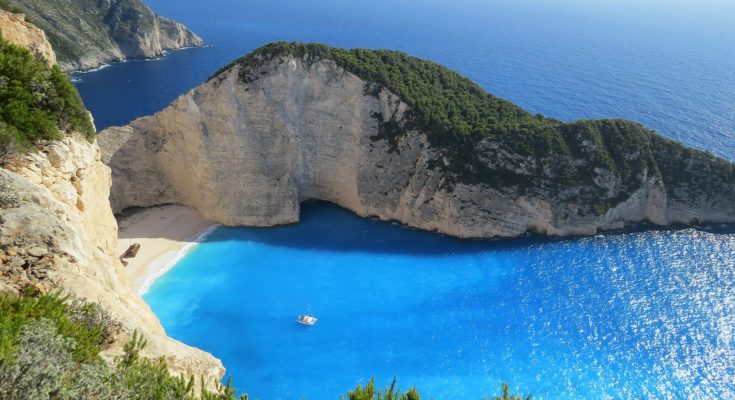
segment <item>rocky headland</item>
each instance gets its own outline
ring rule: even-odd
[[[53,0],[7,0],[16,9],[22,11],[27,19],[46,33],[55,51],[59,66],[64,72],[93,69],[108,63],[140,58],[155,58],[160,56],[167,50],[203,46],[203,40],[180,23],[155,13],[139,0],[103,0],[91,2],[84,0],[57,1]]]
[[[171,203],[193,206],[208,219],[228,225],[266,226],[298,222],[300,202],[312,199],[330,201],[363,216],[398,221],[409,226],[465,238],[516,237],[530,232],[556,236],[589,235],[641,223],[661,226],[735,222],[735,170],[732,163],[671,141],[636,123],[622,120],[586,120],[567,123],[528,113],[509,102],[490,95],[470,81],[441,66],[393,51],[349,50],[294,43],[276,43],[263,47],[222,69],[201,86],[184,95],[157,114],[135,120],[127,126],[107,129],[99,137],[104,162],[112,168],[111,204],[113,211]]]

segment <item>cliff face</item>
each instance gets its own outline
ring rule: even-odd
[[[299,221],[299,203],[311,199],[330,201],[365,216],[398,221],[408,225],[460,237],[511,237],[533,232],[555,235],[589,234],[645,221],[659,225],[735,221],[734,187],[732,165],[658,137],[641,133],[653,149],[644,157],[643,148],[631,148],[621,156],[630,161],[626,175],[597,166],[593,135],[576,137],[573,165],[585,174],[587,181],[569,182],[557,177],[555,153],[521,154],[502,140],[483,137],[472,143],[472,166],[479,172],[460,177],[453,166],[463,161],[454,150],[459,145],[438,146],[429,134],[407,123],[414,110],[393,92],[361,79],[328,59],[283,55],[236,63],[157,114],[136,120],[127,126],[107,129],[99,137],[104,160],[112,169],[111,205],[116,212],[128,207],[178,203],[195,207],[207,218],[228,225],[268,226]],[[608,121],[592,127],[601,130],[617,129],[620,121]],[[714,189],[705,193],[696,188],[700,180],[707,179]],[[518,182],[534,182],[526,188],[506,176],[519,176]],[[654,153],[667,159],[658,164],[654,158]],[[391,124],[400,128],[398,133],[390,133]]]
[[[197,377],[202,376],[212,384],[225,372],[220,362],[207,353],[168,338],[156,317],[140,297],[133,293],[124,273],[123,267],[114,253],[117,236],[117,225],[109,205],[110,169],[101,162],[98,145],[79,138],[68,137],[39,147],[39,151],[23,155],[7,155],[0,171],[1,194],[0,208],[0,291],[16,293],[30,283],[46,291],[61,288],[68,293],[98,302],[110,310],[114,318],[123,324],[123,330],[114,347],[106,351],[107,358],[120,355],[122,346],[136,329],[149,341],[144,353],[152,357],[165,356],[173,371]]]
[[[0,10],[0,31],[2,35],[8,42],[25,48],[29,50],[35,55],[47,61],[50,66],[56,64],[56,58],[52,48],[44,32],[35,26],[25,21],[25,16],[22,14],[17,14],[6,11]]]
[[[102,355],[111,358],[122,354],[122,347],[137,329],[146,339],[148,344],[142,353],[151,357],[165,357],[172,372],[203,378],[210,388],[215,388],[224,372],[221,362],[208,354],[169,338],[153,313],[140,297],[133,292],[115,252],[117,237],[117,225],[109,205],[110,169],[101,162],[100,149],[94,139],[94,126],[72,86],[60,72],[45,66],[28,52],[6,45],[9,40],[41,55],[54,56],[42,31],[24,21],[21,16],[0,12],[0,25],[4,38],[0,49],[5,62],[0,75],[21,89],[3,93],[3,99],[16,105],[14,112],[3,113],[0,123],[0,293],[17,294],[30,285],[45,292],[61,289],[68,294],[100,303],[121,325],[121,331],[111,347]],[[34,89],[33,96],[55,104],[50,110],[43,102],[26,101],[29,96],[23,89],[30,87]],[[52,126],[52,132],[46,132],[27,122],[31,118]],[[34,115],[27,117],[27,110],[36,111]],[[83,117],[84,121],[72,122]]]
[[[61,2],[56,0],[10,0],[10,3],[26,12],[32,22],[46,32],[55,51],[61,68],[65,71],[93,69],[107,63],[121,61],[130,58],[154,58],[162,55],[165,50],[200,46],[204,43],[198,36],[179,23],[156,14],[139,0],[74,0]]]

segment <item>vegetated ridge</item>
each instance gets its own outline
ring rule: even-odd
[[[380,125],[380,135],[374,139],[385,139],[394,143],[408,131],[418,130],[426,134],[434,148],[448,160],[431,166],[446,172],[451,179],[446,183],[482,183],[497,188],[516,186],[522,194],[548,189],[556,196],[572,185],[588,188],[600,201],[592,204],[593,212],[602,213],[629,196],[639,187],[640,171],[648,171],[673,186],[689,182],[694,195],[716,195],[721,186],[711,178],[713,172],[722,177],[730,186],[735,185],[733,164],[718,158],[710,153],[689,148],[656,133],[637,123],[620,119],[583,120],[567,123],[538,114],[533,115],[511,102],[488,93],[474,82],[441,65],[397,51],[361,49],[346,50],[313,43],[277,42],[262,47],[218,71],[215,76],[237,64],[241,80],[246,83],[257,79],[257,66],[268,60],[290,56],[308,61],[330,60],[367,82],[365,92],[376,95],[384,88],[398,95],[412,109],[399,120],[393,116],[375,115]],[[488,159],[497,154],[492,144],[500,145],[508,152],[540,161],[531,166],[520,161],[514,169],[499,169]],[[602,192],[607,190],[596,183],[597,171],[610,171],[620,183],[613,196]],[[676,160],[691,160],[695,165],[690,168],[679,169]],[[683,194],[672,190],[671,195],[677,196]]]
[[[113,171],[112,205],[114,210],[170,202],[192,205],[209,218],[230,225],[271,225],[298,221],[298,203],[312,198],[331,201],[364,216],[370,216],[462,237],[509,237],[535,232],[551,235],[585,235],[645,222],[663,226],[735,222],[735,171],[732,163],[667,139],[637,123],[619,119],[565,122],[529,113],[510,102],[491,95],[470,80],[438,64],[395,51],[360,49],[346,50],[315,44],[278,42],[261,47],[218,71],[205,83],[155,115],[138,119],[126,127],[109,129],[100,136],[103,154]]]

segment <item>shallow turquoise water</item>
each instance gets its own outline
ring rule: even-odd
[[[733,398],[735,394],[735,235],[694,230],[632,233],[570,240],[463,241],[360,218],[332,205],[317,203],[304,206],[302,224],[267,229],[220,228],[152,286],[145,298],[172,336],[221,357],[236,386],[257,399],[337,399],[340,393],[374,375],[382,385],[396,375],[403,387],[417,385],[428,399],[480,399],[484,393],[496,393],[501,380],[539,399],[572,398]],[[315,327],[300,327],[294,319],[309,308],[321,319]]]

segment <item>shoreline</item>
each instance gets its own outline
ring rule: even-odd
[[[111,66],[137,61],[142,62],[155,61],[159,61],[166,58],[170,53],[182,50],[196,49],[214,47],[213,45],[205,44],[199,46],[189,46],[172,49],[163,50],[160,55],[153,57],[131,58],[124,58],[120,60],[110,60],[95,67],[87,69],[81,69],[62,72],[68,76],[79,75],[83,75],[89,73],[97,72]]]
[[[130,214],[118,218],[118,240],[116,248],[117,255],[123,254],[129,246],[135,243],[140,244],[140,250],[136,256],[124,259],[129,263],[125,268],[125,274],[135,293],[141,296],[147,292],[156,280],[169,271],[198,244],[221,225],[203,218],[194,208],[177,205],[165,205],[137,210]]]

